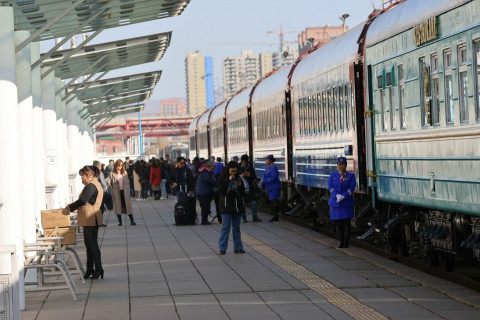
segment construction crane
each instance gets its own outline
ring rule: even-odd
[[[284,44],[288,43],[284,41],[284,34],[287,33],[294,33],[298,34],[301,32],[297,31],[283,31],[282,26],[281,24],[280,26],[280,30],[276,31],[267,31],[267,34],[278,34],[279,36],[279,52],[283,54],[284,50]],[[297,43],[298,43],[298,41],[294,41]]]
[[[217,42],[214,44],[221,45],[239,45],[258,46],[277,46],[278,44],[279,43],[267,42]],[[296,44],[299,42],[297,41],[285,41],[284,44]]]

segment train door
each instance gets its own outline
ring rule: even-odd
[[[364,76],[363,63],[354,64],[354,83],[355,93],[354,97],[355,101],[355,126],[357,129],[356,139],[358,160],[358,183],[359,189],[363,192],[367,192],[366,157],[366,150],[365,127],[364,84]]]
[[[285,104],[284,111],[286,131],[287,148],[286,157],[286,161],[287,163],[286,167],[288,174],[287,181],[294,182],[293,175],[293,135],[292,128],[291,105],[291,95],[290,91],[285,91]]]

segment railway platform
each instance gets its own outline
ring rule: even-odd
[[[241,224],[245,254],[234,254],[231,242],[225,256],[218,255],[219,225],[174,226],[173,214],[174,200],[152,201],[133,202],[136,227],[127,223],[120,228],[113,212],[106,211],[107,228],[101,228],[99,234],[105,278],[77,284],[79,301],[73,301],[69,291],[26,292],[26,310],[21,312],[21,320],[64,319],[312,319],[480,319],[480,293],[400,264],[353,246],[347,249],[337,249],[335,240],[318,233],[283,220],[273,223],[265,222],[269,216],[259,213],[264,222]],[[81,260],[85,260],[83,240],[79,234],[77,247]]]

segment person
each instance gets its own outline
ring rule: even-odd
[[[154,195],[154,199],[156,200],[160,200],[160,187],[162,179],[160,166],[159,164],[159,160],[156,159],[152,161],[152,165],[150,169],[150,183],[152,187],[152,191]]]
[[[149,169],[147,166],[147,162],[143,160],[140,160],[139,170],[137,173],[139,176],[140,181],[141,185],[141,199],[143,200],[147,200],[148,194],[148,189],[150,174]]]
[[[268,198],[270,202],[272,211],[272,218],[268,221],[271,222],[278,221],[278,211],[279,201],[281,194],[281,186],[279,178],[278,169],[275,164],[275,158],[271,155],[267,155],[265,159],[266,167],[263,179],[261,181],[261,185],[265,186],[268,194]]]
[[[125,166],[125,170],[128,172],[129,167],[130,163],[130,157],[126,156],[128,157],[125,157],[124,166]]]
[[[170,160],[169,154],[166,154],[165,156],[165,160],[169,166],[173,166],[174,164],[174,162],[171,158]]]
[[[191,161],[188,157],[186,160],[186,166],[187,168],[191,168],[191,164],[192,166]]]
[[[79,170],[82,182],[85,186],[76,201],[67,205],[66,208],[70,212],[77,211],[78,225],[83,227],[84,235],[84,240],[87,256],[86,270],[84,275],[84,279],[92,278],[96,279],[104,277],[104,271],[102,267],[101,256],[101,252],[98,243],[98,231],[99,227],[103,222],[103,217],[100,208],[103,196],[103,189],[99,181],[95,178],[99,173],[100,170],[94,166],[85,166]]]
[[[200,168],[198,174],[198,178],[196,188],[196,195],[199,201],[201,209],[201,225],[211,225],[212,223],[208,221],[208,216],[210,215],[211,203],[213,195],[217,190],[217,184],[214,177],[213,170],[215,167],[215,162],[211,161],[207,161],[205,165]]]
[[[109,188],[112,192],[115,213],[117,216],[118,222],[118,226],[122,226],[122,219],[121,214],[123,213],[128,215],[130,220],[130,225],[136,225],[133,218],[133,213],[131,201],[128,195],[130,188],[130,184],[127,173],[123,164],[122,160],[119,159],[115,162],[113,171],[111,172],[108,180],[108,184]]]
[[[257,179],[254,168],[249,162],[249,158],[247,154],[245,154],[240,157],[239,175],[244,181],[245,188],[246,192],[246,198],[250,203],[251,210],[252,216],[252,222],[259,222],[263,221],[258,217],[258,206],[256,194],[257,188]],[[246,212],[242,216],[242,221],[247,224]]]
[[[177,166],[173,172],[172,170],[172,185],[177,189],[177,193],[176,197],[178,202],[178,191],[184,191],[189,195],[187,196],[193,197],[194,187],[194,182],[191,170],[186,167],[186,161],[184,157],[177,157]]]
[[[239,160],[238,155],[237,157],[236,155],[232,157],[232,160],[236,162],[238,165]]]
[[[130,184],[130,197],[135,197],[134,179],[133,175],[134,169],[134,164],[133,160],[130,160],[129,163],[128,170],[127,168],[127,173]]]
[[[354,174],[346,171],[347,163],[346,157],[339,157],[337,160],[337,171],[331,173],[328,180],[328,188],[331,194],[329,201],[330,209],[330,218],[336,226],[336,231],[339,241],[338,248],[348,248],[351,229],[351,220],[354,215],[354,202],[353,195],[356,185],[356,179]]]
[[[95,160],[94,162],[93,160],[93,166],[97,167],[99,170],[98,176],[96,176],[97,180],[99,180],[101,186],[103,191],[102,203],[101,204],[100,209],[103,215],[105,211],[105,204],[108,193],[108,190],[107,181],[101,171],[101,164],[99,161]],[[104,227],[106,226],[103,222],[100,226]]]
[[[104,175],[106,179],[108,178],[110,174],[113,169],[114,165],[114,161],[115,160],[111,159],[110,158],[109,163],[105,168],[104,171]]]
[[[215,179],[215,181],[218,181],[218,179],[225,167],[220,156],[215,159],[217,160],[215,168],[213,172]],[[217,220],[218,218],[218,223],[222,225],[221,213],[220,215],[219,206],[219,198],[220,196],[217,187],[217,191],[214,193],[213,197],[215,205],[216,211],[216,216],[211,220],[214,221],[216,217]]]
[[[223,221],[219,239],[219,254],[224,255],[227,249],[230,230],[231,228],[232,232],[234,245],[234,253],[239,254],[245,253],[241,239],[240,224],[242,214],[245,210],[244,205],[244,190],[243,180],[238,175],[238,164],[234,161],[230,161],[220,176],[217,183],[220,195],[220,211]]]
[[[210,156],[210,161],[215,162],[215,156],[213,155]]]
[[[168,178],[169,167],[166,163],[162,157],[160,159],[161,183],[161,196],[160,200],[167,200],[167,195],[166,186]]]
[[[138,160],[137,160],[134,165],[133,171],[132,171],[134,186],[135,199],[136,201],[140,201],[142,200],[141,195],[141,190],[142,190],[140,178],[141,173],[142,173],[140,161]]]

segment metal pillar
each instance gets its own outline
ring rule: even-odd
[[[23,250],[22,227],[21,200],[20,187],[22,182],[19,177],[20,165],[18,158],[20,153],[19,149],[18,128],[18,116],[16,111],[18,107],[15,46],[14,41],[14,16],[12,7],[0,7],[0,89],[1,102],[0,107],[0,158],[9,160],[7,165],[0,166],[0,176],[3,180],[0,184],[0,198],[3,203],[0,212],[0,245],[15,244],[19,266],[23,266]],[[21,272],[14,272],[9,288],[13,293],[13,308],[12,313],[19,314],[19,310],[25,306],[23,268]],[[0,273],[8,274],[12,273],[10,255],[0,255]]]
[[[42,105],[42,98],[40,70],[40,65],[32,70],[32,88],[33,118],[33,127],[32,127],[34,143],[32,151],[32,159],[34,159],[32,164],[35,174],[34,173],[35,197],[35,210],[36,220],[40,225],[41,218],[40,211],[46,209],[45,184],[45,173],[44,152]],[[40,56],[40,44],[34,41],[31,45],[31,62],[36,61]]]
[[[43,122],[44,148],[45,156],[44,160],[45,168],[45,180],[47,196],[47,208],[51,209],[60,207],[60,202],[57,189],[58,181],[58,149],[56,135],[56,120],[55,85],[54,74],[52,73],[42,79],[42,92],[43,114]]]
[[[58,172],[58,184],[57,188],[60,202],[60,207],[64,207],[67,205],[68,197],[68,174],[67,143],[66,141],[67,133],[65,117],[65,106],[62,100],[63,93],[59,93],[61,94],[55,95],[56,113],[56,131],[58,164],[57,168]],[[62,86],[62,82],[60,78],[56,76],[55,81],[55,92]]]
[[[141,116],[141,112],[138,112],[139,122],[139,133],[140,149],[140,155],[142,156],[144,152],[143,147],[143,140],[142,129]]]
[[[31,56],[30,45],[28,45],[16,53],[17,72],[18,108],[19,130],[18,134],[19,138],[19,146],[20,152],[18,160],[20,167],[21,195],[22,199],[35,199],[35,184],[30,182],[35,174],[32,164],[32,151],[34,147],[33,138],[33,112],[32,91]],[[36,241],[35,214],[35,205],[34,201],[21,201],[23,237],[24,241],[28,243],[32,243]],[[30,31],[15,31],[15,44],[17,45],[29,37]]]
[[[77,192],[78,191],[76,181],[80,167],[79,156],[80,151],[78,147],[79,130],[78,127],[78,100],[74,99],[71,103],[68,104],[66,109],[67,125],[68,149],[69,149],[68,156],[69,185],[70,189],[69,199],[69,203],[70,203],[76,200]]]

